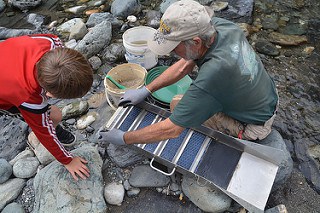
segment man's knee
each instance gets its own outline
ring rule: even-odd
[[[172,112],[173,111],[175,107],[179,102],[182,98],[184,96],[181,94],[177,94],[179,95],[175,95],[171,101],[170,104],[170,111]]]

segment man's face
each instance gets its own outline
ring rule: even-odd
[[[182,58],[186,60],[194,60],[198,59],[199,56],[198,51],[198,47],[197,43],[191,44],[183,41],[173,50],[175,54],[176,54]]]

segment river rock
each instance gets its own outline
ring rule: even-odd
[[[258,142],[260,144],[272,147],[283,151],[282,161],[279,166],[279,167],[274,183],[272,190],[273,192],[286,182],[285,181],[290,177],[293,167],[293,161],[291,157],[290,153],[286,147],[286,144],[283,139],[279,132],[274,129],[272,129],[271,133],[264,139]]]
[[[134,168],[130,177],[129,180],[130,185],[134,186],[135,187],[161,187],[166,186],[170,183],[170,178],[157,171],[153,169],[148,165],[141,165]]]
[[[120,17],[125,18],[130,15],[134,15],[140,12],[141,8],[141,6],[139,0],[115,0],[112,2],[111,9],[111,13],[116,17]]]
[[[3,27],[0,27],[0,39],[5,39],[9,38],[14,37],[25,35],[36,33],[34,30],[24,29],[11,29]]]
[[[0,184],[4,183],[5,182],[9,179],[12,174],[12,166],[4,159],[0,159]]]
[[[254,3],[256,1],[252,0],[228,0],[228,6],[227,8],[216,13],[215,12],[215,16],[227,19],[237,23],[246,23],[251,24],[252,22],[252,15]]]
[[[108,12],[103,12],[105,13],[94,13],[90,15],[86,23],[87,27],[91,28],[104,21],[109,21],[114,26],[118,26],[118,27],[122,25],[123,23],[123,21],[119,20],[112,15],[112,14]]]
[[[26,142],[28,131],[28,125],[24,122],[19,119],[11,117],[12,116],[0,116],[0,136],[1,134],[0,141],[0,158],[4,158],[8,161],[12,160],[13,158],[26,148]]]
[[[85,129],[86,128],[95,121],[98,115],[96,114],[98,113],[92,112],[88,112],[87,114],[82,116],[77,120],[77,124],[76,125],[79,130]]]
[[[93,57],[91,56],[95,55],[100,52],[102,48],[110,43],[112,36],[112,27],[111,22],[107,21],[104,21],[92,28],[77,45],[75,48],[77,50],[83,54],[88,58]]]
[[[4,1],[2,0],[0,0],[0,12],[1,12],[5,9],[6,5]]]
[[[89,62],[91,66],[94,71],[98,70],[102,64],[102,63],[101,59],[97,56],[93,56],[89,58],[88,61]]]
[[[21,10],[33,9],[34,8],[38,6],[42,3],[42,0],[8,0],[8,4],[13,6]]]
[[[270,42],[278,44],[288,46],[292,45],[295,46],[299,45],[308,41],[307,37],[305,36],[289,35],[285,35],[280,33],[274,32],[273,32],[269,34]]]
[[[126,52],[125,48],[122,43],[111,43],[104,51],[104,53],[102,59],[105,62],[113,62],[120,61],[124,59],[125,52]]]
[[[25,211],[22,205],[18,203],[14,202],[9,204],[2,210],[2,212],[0,213],[25,213]]]
[[[33,213],[52,212],[60,213],[87,212],[103,213],[107,211],[106,206],[107,208],[103,195],[103,181],[101,172],[102,160],[96,148],[90,145],[85,145],[71,152],[76,156],[80,156],[88,161],[87,167],[90,169],[90,177],[85,180],[80,179],[76,182],[64,166],[57,161],[53,162],[38,172],[34,180],[35,196],[35,203]]]
[[[69,40],[73,39],[78,40],[82,39],[86,34],[88,31],[88,30],[84,22],[80,21],[77,21],[79,22],[75,22],[77,23],[71,27],[70,30]]]
[[[107,149],[107,152],[109,156],[114,163],[120,167],[126,167],[131,165],[139,161],[141,161],[145,159],[145,157],[141,154],[134,150],[126,146],[122,146],[111,144],[110,143]]]
[[[12,166],[19,160],[25,158],[29,157],[33,157],[35,156],[34,152],[29,149],[27,149],[25,150],[20,153],[13,159],[9,162]]]
[[[227,210],[231,205],[231,203],[232,199],[225,194],[220,190],[214,186],[210,184],[202,185],[198,184],[196,179],[185,176],[183,176],[182,185],[182,190],[185,195],[197,206],[201,209],[206,212],[215,213],[223,212]]]
[[[55,160],[55,157],[43,146],[35,135],[34,132],[31,132],[28,137],[28,140],[30,147],[34,152],[37,158],[40,162],[42,165],[46,165],[50,163]]]
[[[211,3],[210,7],[216,12],[222,11],[223,10],[227,8],[228,6],[228,2],[216,1],[212,3]]]
[[[77,117],[84,114],[88,111],[89,107],[89,105],[87,101],[80,101],[78,102],[74,102],[67,105],[62,108],[62,115],[64,120],[75,117]]]
[[[18,197],[26,182],[26,180],[19,178],[13,178],[2,184],[0,184],[0,211],[9,203]]]
[[[31,24],[37,29],[38,29],[45,23],[46,19],[46,17],[45,16],[34,13],[32,13],[27,16],[27,20],[26,21]]]
[[[69,8],[68,8],[64,11],[66,12],[78,15],[85,11],[87,8],[85,5],[78,5],[80,6],[76,6]]]
[[[147,11],[146,15],[147,25],[156,29],[159,28],[160,24],[160,20],[162,15],[160,11],[152,10],[148,10],[150,11]]]
[[[114,182],[107,184],[104,190],[104,196],[107,202],[108,203],[114,205],[118,205],[120,206],[123,200],[125,192],[124,188],[122,184],[117,182]]]
[[[21,178],[28,178],[32,177],[36,174],[37,170],[37,169],[40,164],[37,158],[33,157],[28,157],[18,160],[13,166],[13,173],[16,177]]]
[[[59,26],[57,27],[57,31],[64,33],[69,33],[71,32],[71,28],[75,25],[76,25],[77,22],[82,22],[84,21],[80,18],[74,18],[70,20],[69,20],[66,22],[65,22]]]
[[[255,47],[257,51],[257,52],[267,55],[274,56],[278,56],[280,53],[276,46],[271,43],[271,42],[264,40],[259,40],[255,43]]]

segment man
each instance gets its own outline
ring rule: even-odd
[[[219,18],[210,19],[213,14],[209,9],[194,1],[184,0],[172,4],[163,15],[160,23],[160,27],[155,34],[153,39],[148,42],[149,48],[158,55],[164,55],[173,52],[182,58],[151,83],[140,89],[127,91],[121,99],[119,104],[124,106],[138,103],[142,101],[153,92],[177,81],[192,71],[196,64],[199,68],[198,75],[182,98],[174,98],[170,106],[174,109],[170,117],[160,122],[135,131],[123,132],[114,128],[108,132],[101,132],[102,140],[119,145],[138,143],[150,143],[177,137],[185,128],[196,127],[202,124],[230,135],[248,140],[263,139],[270,133],[275,114],[278,101],[278,97],[274,83],[263,67],[262,63],[246,39],[242,31],[235,23]]]
[[[57,36],[49,34],[40,34],[36,35],[22,36],[8,39],[0,43],[0,109],[6,110],[13,113],[20,112],[22,116],[31,128],[39,140],[44,146],[60,163],[64,164],[75,180],[78,180],[78,176],[85,180],[89,175],[89,170],[86,165],[87,161],[83,158],[71,155],[64,147],[72,144],[75,140],[75,136],[68,131],[63,129],[59,124],[62,119],[62,114],[60,109],[56,106],[50,106],[47,101],[49,97],[65,99],[81,97],[87,93],[91,87],[93,80],[93,72],[90,65],[84,56],[77,51],[67,48],[62,48],[62,43]]]

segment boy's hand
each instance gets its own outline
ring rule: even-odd
[[[77,174],[80,178],[85,179],[90,176],[90,172],[86,165],[85,165],[88,161],[80,157],[74,157],[72,161],[68,164],[64,166],[67,168],[67,169],[71,174],[76,181],[78,181],[78,179]]]

